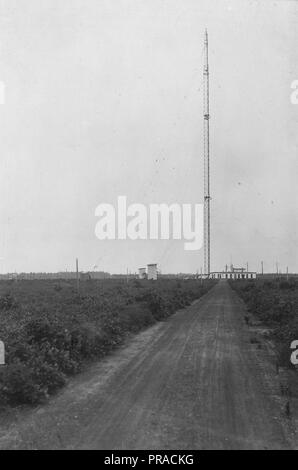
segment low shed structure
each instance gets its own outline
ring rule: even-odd
[[[139,268],[139,279],[147,279],[147,277],[146,268]]]
[[[229,271],[215,272],[211,272],[209,277],[212,279],[256,279],[257,275],[256,272],[248,271],[243,271],[239,272],[238,270],[236,271]]]

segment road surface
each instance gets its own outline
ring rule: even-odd
[[[79,377],[47,405],[36,410],[33,415],[23,419],[21,424],[10,429],[9,438],[2,439],[2,446],[22,448],[109,449],[278,449],[291,448],[286,421],[264,378],[263,370],[256,358],[256,349],[250,342],[248,329],[243,320],[244,312],[243,304],[226,281],[221,281],[202,298],[186,309],[180,311],[167,320],[132,338],[128,344]]]

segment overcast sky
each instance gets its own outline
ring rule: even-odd
[[[134,271],[150,262],[158,262],[163,272],[195,272],[203,263],[203,251],[185,252],[182,241],[99,241],[95,236],[95,209],[100,202],[115,203],[119,195],[126,195],[129,203],[203,203],[203,144],[202,93],[203,41],[204,29],[208,27],[210,50],[211,205],[212,254],[211,270],[221,269],[232,260],[236,266],[249,262],[250,269],[258,269],[263,258],[266,270],[272,271],[278,260],[282,269],[298,270],[298,222],[297,211],[298,177],[298,106],[290,103],[291,82],[298,78],[297,44],[298,40],[298,5],[296,1],[195,0],[0,0],[0,79],[5,85],[5,103],[0,106],[0,271],[42,271],[73,270],[78,255],[81,269],[88,270],[95,266],[113,272]]]

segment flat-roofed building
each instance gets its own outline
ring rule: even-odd
[[[147,277],[146,268],[139,268],[138,272],[139,274],[139,279],[146,279]]]
[[[214,279],[256,279],[257,275],[256,272],[250,271],[244,271],[232,270],[234,271],[230,271],[212,272],[210,273],[209,278]]]
[[[148,280],[157,280],[157,264],[148,264],[147,267],[147,276]]]

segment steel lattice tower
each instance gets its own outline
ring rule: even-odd
[[[209,160],[210,154],[209,127],[209,73],[208,44],[208,33],[206,29],[205,33],[204,46],[204,274],[209,276],[210,272],[210,164]]]

